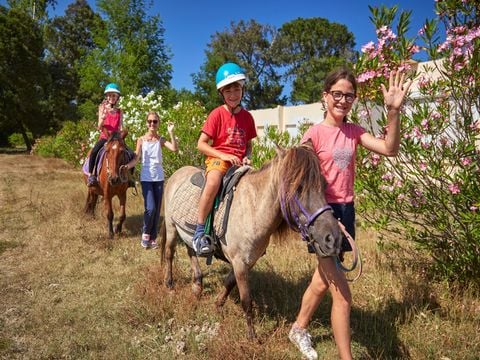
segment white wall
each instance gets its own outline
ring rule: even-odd
[[[250,112],[254,118],[257,129],[257,133],[259,137],[263,136],[265,126],[274,127],[282,131],[288,131],[291,136],[296,136],[298,131],[297,126],[300,122],[310,122],[313,124],[319,123],[323,118],[323,111],[321,103],[317,103],[295,106],[278,106],[274,108],[258,110],[250,110]]]

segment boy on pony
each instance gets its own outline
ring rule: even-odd
[[[226,63],[218,69],[216,76],[216,87],[223,100],[224,104],[212,110],[203,126],[197,145],[198,150],[207,156],[205,161],[206,167],[206,182],[199,201],[196,231],[193,237],[192,244],[198,256],[209,256],[214,250],[214,246],[205,235],[205,221],[212,207],[224,175],[230,167],[250,164],[250,157],[252,149],[251,140],[257,136],[253,116],[240,105],[243,96],[246,77],[243,70],[236,63]]]

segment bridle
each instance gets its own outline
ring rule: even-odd
[[[309,213],[295,195],[293,199],[298,208],[305,217],[306,221],[302,222],[299,215],[295,211],[291,214],[296,224],[291,224],[286,206],[285,200],[282,196],[280,203],[283,216],[290,228],[301,233],[302,240],[303,240],[312,245],[317,253],[317,247],[313,246],[315,241],[310,235],[309,228],[320,215],[327,211],[333,212],[332,207],[328,204],[320,208],[311,214]],[[357,275],[351,280],[347,279],[347,281],[354,281],[358,279],[362,273],[362,263],[359,251],[352,237],[346,230],[343,224],[338,220],[338,225],[350,244],[353,254],[353,261],[351,267],[348,268],[343,266],[338,256],[335,256],[336,265],[342,272],[352,272],[358,265],[359,269]]]
[[[121,183],[125,183],[128,182],[128,175],[127,171],[122,171],[122,164],[120,164],[118,171],[119,176],[120,180]],[[105,155],[106,165],[107,177],[110,181],[112,173],[109,160],[108,153],[109,150],[105,149]],[[124,147],[121,151],[121,157],[122,155],[124,160],[126,157],[126,151]],[[121,140],[117,138],[118,139],[110,139],[107,143],[107,145],[110,141],[115,140],[122,146],[121,144]]]
[[[284,218],[291,229],[300,232],[302,239],[308,243],[313,245],[314,239],[310,235],[310,227],[320,215],[327,211],[333,211],[332,207],[328,204],[318,209],[312,214],[309,213],[298,199],[299,198],[295,195],[293,199],[298,208],[305,217],[307,221],[302,222],[298,213],[295,212],[291,213],[291,218],[292,217],[296,223],[292,224],[289,219],[290,217],[287,211],[286,203],[284,198],[282,197],[280,202],[281,206],[281,210]]]

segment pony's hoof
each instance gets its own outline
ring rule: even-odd
[[[192,287],[192,291],[194,295],[199,299],[203,291],[203,287],[197,284],[193,284]]]

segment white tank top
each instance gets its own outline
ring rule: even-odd
[[[163,160],[162,152],[162,148],[160,140],[152,141],[146,141],[144,137],[142,144],[142,164],[140,176],[140,181],[164,181]]]

